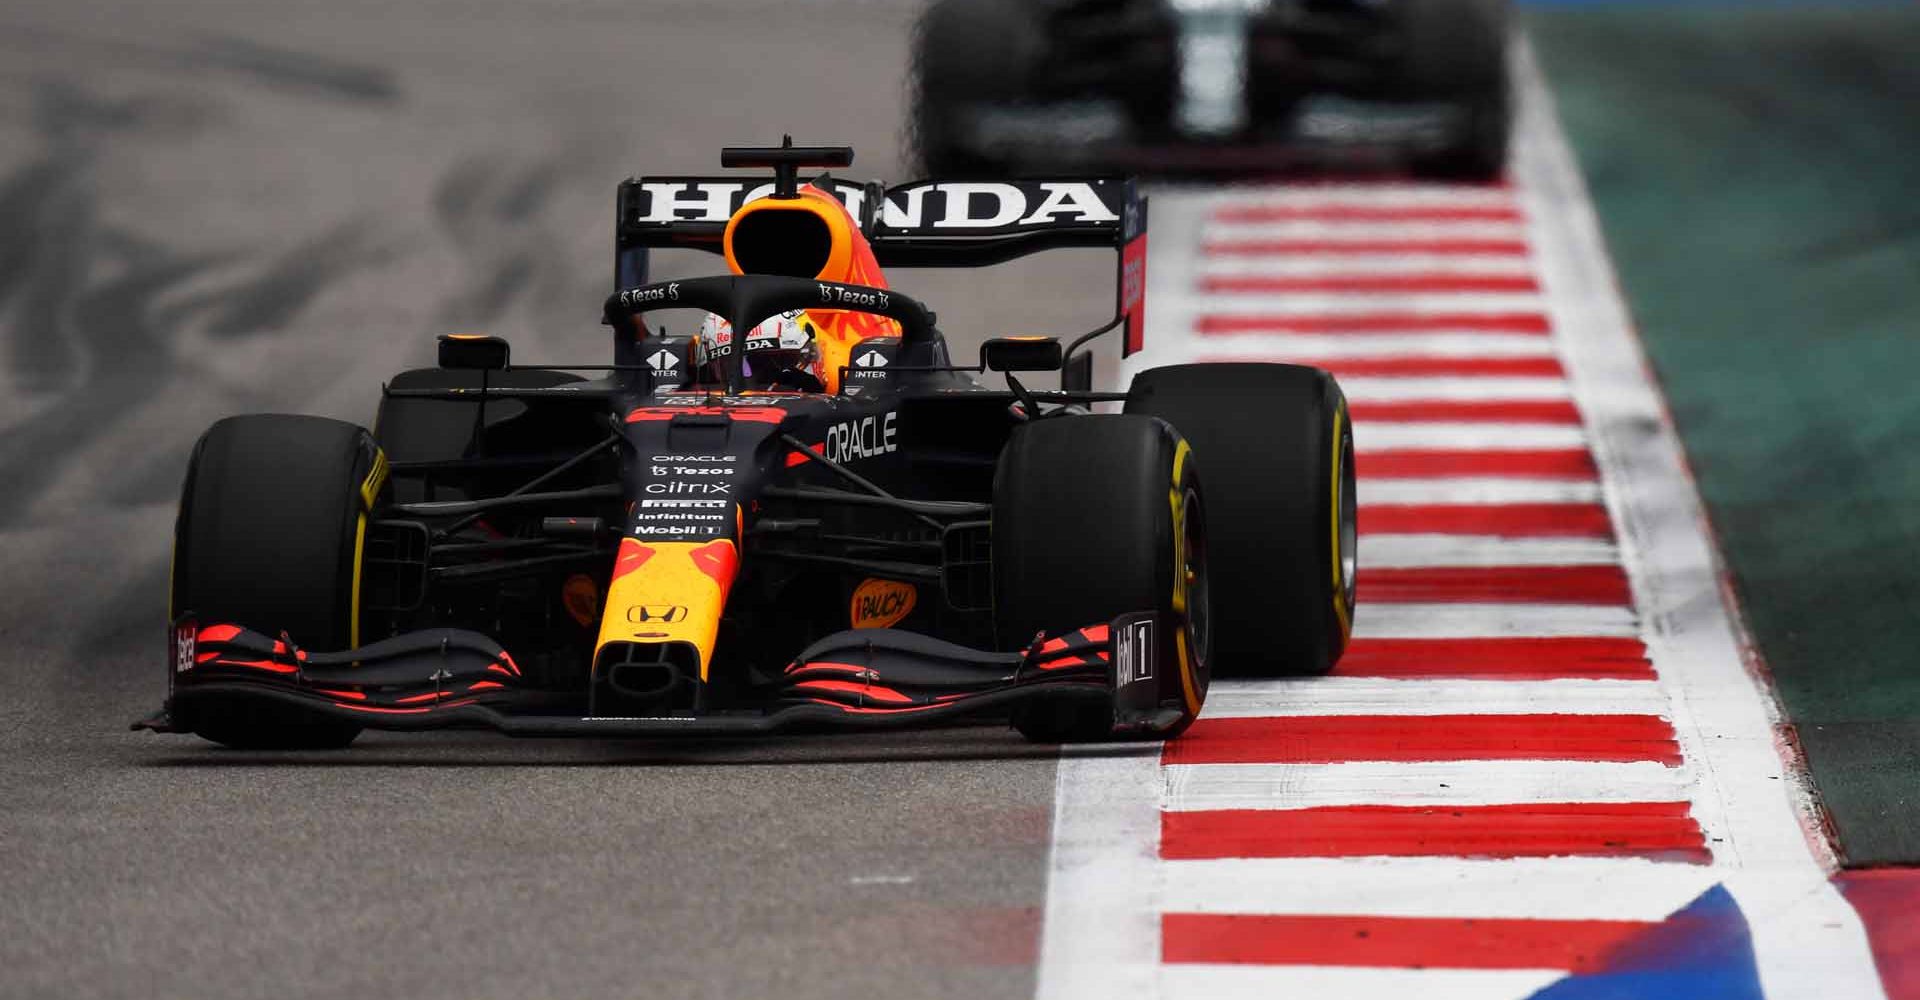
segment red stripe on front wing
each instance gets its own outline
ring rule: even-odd
[[[1476,760],[1558,760],[1604,762],[1655,762],[1674,767],[1682,762],[1674,729],[1667,720],[1651,715],[1572,715],[1568,714],[1397,716],[1357,715],[1198,719],[1182,738],[1164,744],[1162,764],[1334,763],[1355,761],[1420,762]]]

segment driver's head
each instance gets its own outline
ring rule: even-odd
[[[824,391],[825,386],[813,324],[803,309],[780,314],[763,321],[734,347],[743,352],[742,367],[747,384],[753,388],[810,391]],[[720,316],[709,314],[703,323],[698,344],[717,345],[734,343],[731,324]],[[720,376],[718,359],[714,359],[709,375]]]

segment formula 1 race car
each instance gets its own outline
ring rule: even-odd
[[[855,186],[824,176],[802,185],[800,169],[850,165],[849,148],[789,145],[725,151],[724,166],[774,168],[769,185],[728,178],[640,178],[621,185],[616,260],[622,286],[603,305],[614,334],[614,364],[513,366],[506,342],[483,335],[441,337],[438,368],[401,372],[385,388],[374,430],[311,416],[253,415],[221,419],[198,442],[187,471],[176,528],[166,708],[135,726],[250,748],[342,747],[364,729],[490,728],[514,735],[650,737],[916,726],[965,717],[1002,718],[1036,741],[1173,738],[1195,719],[1216,665],[1264,675],[1326,671],[1350,635],[1355,565],[1352,441],[1341,390],[1322,370],[1280,365],[1175,366],[1142,373],[1127,392],[1091,392],[1083,352],[1115,329],[1139,347],[1146,206],[1125,179]],[[1054,338],[991,339],[976,364],[955,365],[931,310],[887,285],[881,266],[977,266],[1063,245],[1113,247],[1124,279],[1113,319],[1065,348]],[[730,275],[649,283],[646,254],[662,246],[718,250]],[[666,338],[642,317],[672,308],[703,311],[699,335]],[[1028,388],[1019,373],[1060,371],[1060,390]],[[1008,390],[987,390],[969,375],[1006,371]]]
[[[913,59],[912,141],[928,174],[948,176],[1115,168],[1175,174],[1255,174],[1308,167],[1387,166],[1441,179],[1490,180],[1503,172],[1512,111],[1505,51],[1510,19],[1509,0],[936,0],[919,21]]]

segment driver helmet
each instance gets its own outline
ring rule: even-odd
[[[717,315],[709,314],[703,322],[696,346],[696,361],[706,379],[724,378],[723,360],[731,351],[713,349],[726,346],[743,352],[742,369],[748,385],[761,389],[783,388],[805,391],[825,391],[814,326],[803,309],[778,314],[760,323],[736,345],[730,322]]]

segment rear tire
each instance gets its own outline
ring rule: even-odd
[[[1222,676],[1322,675],[1336,664],[1350,639],[1353,610],[1356,529],[1351,426],[1343,393],[1331,375],[1316,368],[1277,364],[1172,365],[1139,373],[1130,388],[1124,411],[1166,419],[1184,437],[1207,468],[1215,670]]]
[[[1511,19],[1511,0],[1406,0],[1400,6],[1405,49],[1400,82],[1410,100],[1454,102],[1463,117],[1447,144],[1416,158],[1411,166],[1418,175],[1440,179],[1471,181],[1496,181],[1504,172],[1512,121],[1512,99],[1506,52]]]
[[[365,514],[384,477],[385,462],[368,431],[346,422],[308,416],[252,415],[219,420],[198,442],[191,458],[176,524],[171,616],[191,615],[200,626],[229,622],[269,636],[285,634],[300,648],[318,651],[346,650],[357,644],[357,582]],[[347,746],[360,732],[359,726],[252,699],[221,699],[217,705],[205,703],[174,723],[217,743],[244,749],[327,749]]]
[[[1039,39],[1042,27],[1026,0],[935,0],[916,24],[912,53],[910,143],[924,177],[996,176],[1007,172],[1001,158],[981,149],[969,134],[968,122],[982,106],[1017,104],[1028,96],[1040,52]]]
[[[993,557],[997,635],[1001,648],[1015,650],[1029,646],[1038,635],[1103,624],[1127,612],[1156,611],[1184,618],[1183,662],[1161,676],[1161,705],[1182,708],[1184,719],[1173,729],[1151,738],[1171,738],[1189,726],[1204,700],[1210,677],[1211,643],[1205,522],[1196,464],[1187,445],[1165,422],[1143,417],[1096,415],[1045,419],[1017,428],[1002,454],[994,482]],[[1114,740],[1112,696],[1066,692],[1019,706],[1011,721],[1022,734],[1038,743]]]

